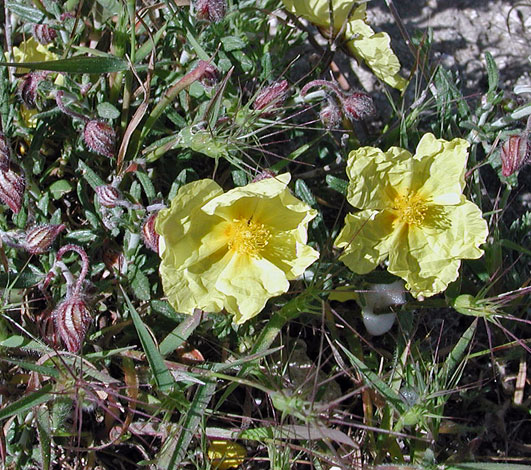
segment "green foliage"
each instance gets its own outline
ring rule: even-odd
[[[336,129],[325,129],[318,112],[333,99],[322,90],[301,97],[301,88],[312,80],[329,78],[331,69],[354,90],[360,88],[339,41],[326,40],[317,29],[285,15],[278,0],[230,0],[226,16],[217,23],[197,18],[197,2],[169,1],[160,3],[108,0],[98,2],[6,0],[0,49],[0,124],[11,148],[9,168],[25,178],[25,189],[19,213],[0,203],[0,408],[2,469],[23,469],[147,467],[157,469],[213,468],[207,457],[208,442],[217,439],[239,440],[249,451],[242,468],[335,468],[485,470],[529,470],[526,465],[489,462],[520,457],[527,444],[520,432],[528,418],[529,399],[524,395],[526,354],[529,350],[529,283],[531,215],[523,197],[529,166],[507,177],[502,175],[500,147],[511,135],[525,136],[524,121],[531,113],[526,87],[504,90],[494,56],[484,54],[485,88],[468,97],[458,74],[433,60],[431,31],[415,33],[410,44],[415,61],[406,92],[387,89],[373,93],[382,110],[369,123],[343,120]],[[405,293],[406,302],[375,313],[397,313],[396,326],[382,337],[370,336],[363,325],[360,295],[396,280],[382,264],[374,272],[358,276],[342,265],[333,243],[348,212],[345,166],[348,153],[361,146],[414,148],[427,131],[449,140],[459,136],[470,142],[466,196],[481,208],[491,231],[481,259],[462,262],[459,278],[444,294],[420,301]],[[234,325],[226,314],[197,311],[191,317],[175,311],[165,298],[158,274],[160,258],[145,241],[148,217],[169,204],[184,184],[211,177],[225,189],[244,186],[256,179],[290,171],[292,193],[318,212],[308,229],[308,242],[321,256],[300,278],[292,281],[288,294],[270,299],[262,313],[243,325]],[[83,271],[77,255],[56,259],[59,248],[73,243],[87,252],[90,263],[81,296],[90,310],[91,322],[79,352],[67,352],[53,312],[61,302],[72,297],[72,283]],[[21,72],[11,49],[31,37],[33,24],[46,24],[57,33],[49,48],[55,60],[26,61]],[[32,254],[24,249],[27,231],[41,223],[67,226],[46,251]],[[112,158],[96,152],[84,130],[91,119],[108,124],[117,137]],[[256,104],[267,86],[285,79],[289,89],[276,103],[262,109]],[[104,184],[120,190],[119,203],[111,207],[95,193]],[[27,71],[45,71],[30,90],[23,84]],[[56,98],[63,91],[65,114]]]

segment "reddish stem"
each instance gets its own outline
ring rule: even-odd
[[[329,81],[325,80],[315,80],[306,84],[302,89],[300,93],[303,98],[307,93],[309,89],[317,86],[330,88],[338,97],[341,102],[344,97],[344,93],[341,91],[337,85]]]
[[[82,261],[82,266],[81,271],[76,282],[74,286],[73,293],[76,294],[80,294],[83,282],[88,274],[89,268],[89,259],[84,249],[83,249],[77,245],[71,244],[67,244],[61,248],[58,252],[56,256],[56,260],[60,261],[65,253],[69,251],[74,251],[81,257]]]
[[[76,118],[81,120],[86,123],[90,120],[85,116],[73,111],[66,107],[63,101],[64,91],[60,90],[56,92],[56,101],[57,105],[62,112],[74,118]]]

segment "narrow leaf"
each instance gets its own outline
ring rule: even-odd
[[[50,393],[52,389],[52,385],[48,384],[38,391],[32,393],[0,409],[0,420],[8,418],[12,416],[26,411],[34,407],[53,399],[53,394]]]
[[[121,71],[125,71],[129,69],[128,63],[124,60],[114,57],[74,57],[72,58],[62,59],[54,61],[26,62],[22,63],[0,62],[0,65],[14,67],[23,67],[32,70],[43,70],[67,73],[85,73],[96,74],[111,73]]]
[[[173,378],[165,364],[163,358],[152,339],[147,329],[122,286],[120,285],[121,290],[132,318],[140,340],[156,382],[161,391],[166,391],[170,390],[174,382]]]

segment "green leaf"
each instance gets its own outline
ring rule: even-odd
[[[167,438],[160,453],[157,457],[157,466],[166,470],[175,470],[183,467],[181,464],[187,454],[188,448],[194,436],[198,431],[205,414],[208,405],[216,389],[216,381],[211,381],[199,386],[186,415],[180,424],[179,436],[169,435]]]
[[[488,83],[488,92],[493,92],[498,87],[499,79],[499,75],[496,63],[491,53],[487,51],[485,54],[486,63],[487,67]]]
[[[152,338],[122,286],[120,285],[121,290],[132,318],[144,351],[156,382],[161,391],[169,391],[174,383],[173,378],[166,365],[162,356],[154,343]]]
[[[145,274],[143,273],[141,269],[137,269],[134,277],[132,281],[131,286],[135,295],[138,299],[147,301],[151,299],[150,290],[150,286],[149,281]]]
[[[162,355],[165,356],[171,353],[184,343],[199,325],[202,317],[202,311],[197,309],[194,314],[188,316],[170,333],[166,337],[161,343],[159,348]]]
[[[111,73],[121,71],[125,71],[129,69],[129,64],[124,60],[110,56],[108,57],[76,57],[51,61],[30,62],[16,63],[0,62],[1,66],[22,67],[32,70],[43,70],[67,73],[79,73],[98,74]]]
[[[517,464],[502,463],[480,462],[475,462],[473,463],[465,463],[444,467],[444,470],[531,470],[531,465]]]
[[[36,414],[37,428],[39,438],[42,464],[42,469],[47,470],[50,468],[51,456],[51,437],[50,414],[47,407],[41,405],[38,409]]]
[[[472,339],[475,333],[478,321],[476,318],[463,334],[446,359],[441,369],[438,374],[438,378],[440,382],[449,385],[453,382],[457,383],[457,380],[452,380],[451,376],[458,367],[467,350]]]
[[[64,195],[72,191],[73,187],[69,181],[63,179],[54,182],[50,185],[48,189],[52,195],[55,200],[61,199]]]
[[[351,363],[359,372],[367,383],[373,386],[382,396],[388,400],[389,404],[399,412],[402,413],[406,411],[404,404],[400,396],[384,382],[380,378],[377,374],[370,370],[371,369],[342,345],[339,342],[338,344],[349,359]]]
[[[84,177],[89,184],[94,190],[98,186],[104,185],[105,183],[83,160],[79,159],[78,162],[78,169],[82,171]]]
[[[51,392],[53,386],[49,384],[39,390],[28,395],[15,402],[3,407],[0,411],[0,420],[5,419],[17,414],[22,413],[32,408],[48,401],[53,400],[54,396]]]
[[[104,119],[117,119],[120,115],[120,111],[114,106],[110,103],[106,102],[102,102],[97,105],[97,111],[99,116]]]
[[[338,192],[343,195],[346,195],[347,190],[348,186],[348,182],[342,179],[336,177],[332,175],[326,175],[325,179],[328,186],[330,188]]]
[[[17,275],[13,273],[9,275],[3,272],[0,273],[0,286],[4,287],[9,285],[9,287],[17,289],[29,288],[34,286],[43,280],[44,276],[40,274],[26,271]]]
[[[135,174],[140,182],[143,188],[145,193],[148,200],[148,201],[152,201],[156,196],[156,192],[153,184],[149,176],[145,173],[141,171],[137,171]]]
[[[14,14],[26,22],[33,23],[41,23],[45,20],[46,16],[40,11],[32,7],[27,6],[15,1],[6,0],[5,5],[8,12]]]
[[[246,45],[246,42],[240,38],[236,36],[228,36],[221,39],[221,42],[223,46],[223,48],[226,52],[230,52],[243,49]]]

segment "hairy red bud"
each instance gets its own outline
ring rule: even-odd
[[[531,159],[531,142],[529,140],[527,135],[513,135],[503,144],[501,150],[502,172],[503,176],[508,177],[521,168]]]
[[[18,175],[11,169],[0,170],[0,200],[6,204],[14,213],[18,213],[22,206],[24,190],[25,190],[25,181],[23,177]]]
[[[142,226],[142,235],[144,243],[148,248],[157,253],[158,253],[159,249],[159,242],[160,236],[155,230],[155,223],[158,211],[149,215],[144,222]]]
[[[82,297],[79,293],[75,293],[67,298],[56,307],[52,314],[56,330],[59,334],[66,348],[70,352],[75,353],[80,350],[86,334],[91,322],[92,318],[90,311]]]
[[[261,110],[267,107],[272,106],[278,107],[284,102],[289,84],[288,84],[287,80],[282,80],[274,83],[266,87],[258,94],[253,103],[252,107],[256,110]]]
[[[43,81],[49,73],[45,71],[34,71],[36,72],[31,72],[22,77],[18,89],[18,94],[20,98],[29,109],[35,108],[36,104],[37,90],[39,83]]]
[[[196,0],[195,4],[196,12],[196,17],[202,20],[206,20],[210,22],[217,23],[221,21],[225,17],[227,5],[225,0]]]
[[[123,200],[122,194],[119,189],[111,185],[103,185],[95,188],[95,191],[98,197],[99,202],[103,207],[113,208],[120,204]]]
[[[356,92],[341,100],[343,111],[348,118],[352,120],[362,120],[375,114],[376,110],[372,98],[367,94],[360,92]]]
[[[320,119],[323,125],[328,129],[332,129],[336,128],[340,125],[341,121],[341,113],[338,107],[334,104],[329,104],[321,109],[320,114]]]
[[[108,124],[102,121],[95,120],[91,120],[86,123],[84,130],[84,141],[89,149],[99,154],[106,156],[110,158],[114,156],[114,154],[116,143],[116,134],[113,128]]]
[[[5,136],[1,131],[0,133],[0,171],[8,171],[9,167],[11,152],[9,145]]]
[[[40,224],[33,227],[26,231],[26,235],[23,247],[31,254],[41,254],[48,250],[56,238],[66,227],[64,224],[60,224],[56,225],[52,224]]]
[[[41,44],[45,45],[51,43],[57,36],[56,31],[48,25],[44,24],[35,24],[32,31],[35,39]]]

